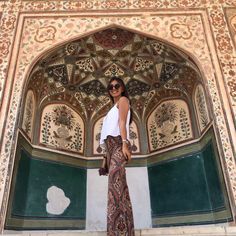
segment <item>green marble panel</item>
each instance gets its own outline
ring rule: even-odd
[[[14,189],[13,200],[12,198],[10,209],[11,209],[10,216],[11,219],[8,225],[15,225],[11,222],[18,222],[20,224],[14,226],[19,228],[21,224],[27,226],[24,228],[31,228],[25,221],[38,219],[38,223],[34,223],[34,228],[45,228],[46,224],[50,229],[53,225],[41,223],[40,220],[46,220],[50,221],[50,219],[54,221],[54,228],[67,228],[67,224],[74,228],[78,228],[82,229],[85,228],[86,208],[86,169],[72,166],[61,163],[43,160],[32,157],[23,149],[20,150],[20,158],[18,162],[18,166],[16,180],[13,185]],[[55,214],[46,210],[46,204],[48,203],[47,192],[52,185],[64,191],[66,197],[70,199],[70,203],[63,213]],[[55,222],[56,219],[60,220],[66,220],[61,225]],[[59,196],[55,194],[54,199],[56,200]],[[24,222],[20,222],[19,219],[25,219]],[[76,219],[79,224],[75,225]],[[71,223],[73,220],[74,224]]]
[[[148,171],[153,225],[156,226],[191,224],[197,224],[223,222],[232,220],[228,199],[218,156],[215,145],[214,140],[210,140],[202,149],[201,151],[187,155],[180,156],[165,161],[161,161],[153,164],[148,167]]]
[[[12,215],[32,217],[53,217],[59,218],[63,217],[76,218],[85,218],[86,194],[86,169],[79,168],[65,165],[64,164],[31,158],[23,149],[21,152],[21,160],[20,160],[14,197],[12,211]],[[55,186],[61,189],[65,192],[65,196],[71,200],[70,204],[63,214],[59,215],[48,214],[46,210],[46,205],[48,201],[46,196],[48,188],[52,186]]]
[[[175,160],[173,160],[154,166],[148,168],[150,190],[152,211],[152,216],[156,216],[184,214],[189,214],[194,212],[205,211],[210,210],[210,202],[208,193],[207,189],[207,185],[204,173],[203,165],[203,161],[199,154],[197,154]]]
[[[148,170],[152,212],[152,217],[153,227],[158,226],[162,226],[192,224],[200,224],[232,221],[232,217],[229,204],[223,176],[221,169],[217,146],[214,136],[214,131],[211,127],[199,141],[182,146],[175,149],[149,156],[132,160],[129,166],[147,166]],[[25,138],[19,133],[11,190],[6,222],[6,228],[11,229],[85,229],[86,195],[86,169],[100,167],[100,161],[96,160],[87,160],[65,153],[58,153],[31,146]],[[46,207],[47,200],[46,195],[47,189],[53,185],[64,190],[66,196],[71,200],[71,203],[62,215],[54,215],[47,212]]]
[[[204,159],[204,168],[206,176],[208,187],[209,195],[211,204],[211,208],[216,210],[225,207],[223,186],[224,184],[222,176],[220,175],[221,169],[218,170],[218,167],[216,161],[215,154],[212,141],[204,148],[203,152],[202,150],[202,155]]]
[[[13,206],[14,212],[20,212],[20,215],[25,215],[25,210],[27,205],[28,193],[28,182],[30,171],[30,159],[28,158],[23,158],[25,157],[21,158],[18,171],[18,177],[14,192],[15,192],[15,200]],[[17,201],[16,199],[17,196]]]

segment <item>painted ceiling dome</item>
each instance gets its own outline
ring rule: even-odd
[[[57,48],[38,61],[31,73],[28,85],[28,88],[35,92],[40,108],[51,102],[62,101],[70,103],[78,113],[82,116],[84,120],[95,120],[104,115],[109,107],[110,101],[106,91],[107,83],[112,76],[120,76],[124,81],[128,90],[132,104],[135,119],[140,121],[146,118],[152,109],[154,104],[164,98],[177,97],[183,97],[187,100],[191,100],[194,87],[201,81],[197,67],[184,53],[161,41],[119,28],[109,28],[66,44]]]
[[[25,110],[22,123],[22,129],[30,139],[32,143],[59,150],[64,150],[88,157],[100,155],[101,151],[99,144],[100,134],[103,118],[112,105],[111,101],[107,92],[107,86],[111,77],[119,77],[124,81],[130,97],[133,115],[133,121],[130,126],[130,140],[132,140],[132,151],[134,155],[145,154],[169,147],[173,148],[177,144],[183,144],[201,136],[210,121],[205,94],[200,72],[194,62],[185,53],[162,41],[117,27],[112,27],[69,42],[50,51],[37,62],[30,74],[26,90]]]

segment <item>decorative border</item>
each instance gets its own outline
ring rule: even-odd
[[[145,0],[101,1],[97,0],[91,1],[26,1],[14,0],[16,1],[0,2],[0,6],[3,11],[2,18],[0,22],[0,39],[2,50],[0,73],[0,90],[1,120],[7,120],[0,124],[0,132],[3,134],[0,141],[2,148],[0,163],[0,202],[3,202],[1,210],[1,218],[4,219],[9,190],[9,186],[14,158],[14,142],[17,125],[17,117],[19,109],[19,98],[28,72],[36,58],[28,58],[26,48],[22,46],[27,40],[25,33],[33,19],[38,17],[39,30],[37,34],[30,32],[29,37],[34,34],[40,36],[43,31],[43,27],[49,27],[50,33],[50,38],[43,38],[44,42],[40,42],[41,38],[30,39],[34,44],[34,53],[38,55],[63,42],[64,38],[73,39],[75,35],[81,36],[95,29],[100,29],[115,24],[125,28],[129,25],[130,30],[165,39],[171,44],[177,45],[185,51],[189,51],[200,66],[207,82],[207,86],[210,92],[217,129],[219,135],[218,140],[222,149],[223,157],[226,164],[225,168],[229,179],[229,187],[236,202],[236,170],[230,135],[234,134],[235,130],[230,130],[225,119],[225,114],[222,106],[228,103],[222,99],[219,86],[223,84],[226,88],[226,94],[230,103],[231,112],[236,118],[236,102],[231,95],[234,84],[232,73],[230,62],[236,64],[236,53],[233,49],[232,42],[224,17],[223,7],[235,7],[236,3],[234,0],[219,1],[219,3],[212,4],[196,0]],[[63,17],[58,11],[63,11],[65,21],[69,22],[74,18],[81,18],[79,27],[70,28],[66,31],[59,27],[60,21]],[[169,22],[165,25],[164,20],[173,16],[173,23],[182,25],[183,32],[188,32],[184,34],[172,31],[167,32]],[[197,27],[189,28],[186,21],[189,15],[193,22],[199,17],[200,32]],[[204,34],[210,30],[203,28],[210,24],[212,27],[213,39],[211,34]],[[53,18],[58,27],[49,24],[46,18]],[[33,11],[40,13],[27,18],[27,12]],[[10,94],[5,91],[13,91],[10,104]],[[71,17],[71,11],[81,11],[76,13]],[[188,40],[187,36],[191,30],[192,35]],[[159,17],[163,21],[160,23],[155,19]],[[184,11],[176,11],[176,8],[183,8]],[[218,78],[213,77],[216,69]],[[156,9],[161,10],[158,14],[155,13]],[[196,41],[201,42],[197,48]],[[230,112],[226,110],[227,115],[231,116]],[[208,7],[206,11],[199,9]],[[147,12],[141,10],[153,9]],[[17,65],[15,66],[15,58],[17,58]],[[191,6],[194,10],[188,10]],[[86,17],[81,13],[87,13]],[[212,58],[209,51],[212,50]],[[120,9],[119,13],[113,14]],[[2,99],[4,93],[4,101]]]

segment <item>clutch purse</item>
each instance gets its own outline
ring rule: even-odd
[[[99,169],[98,172],[99,170],[99,174],[100,176],[103,175],[108,175],[108,168],[107,157],[105,156],[104,155],[102,165]]]

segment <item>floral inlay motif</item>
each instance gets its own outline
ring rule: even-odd
[[[231,80],[233,81],[229,81],[228,84],[230,88],[230,95],[234,98],[232,99],[236,100],[236,84],[235,80]]]
[[[170,26],[171,33],[174,38],[177,38],[188,39],[192,37],[192,32],[190,30],[189,26],[184,24],[175,23]]]
[[[15,25],[16,17],[14,16],[10,16],[7,18],[3,18],[2,26],[3,30],[9,31],[14,29]]]
[[[216,36],[216,40],[218,43],[218,49],[223,52],[226,53],[230,53],[233,49],[232,45],[231,45],[229,36],[227,35],[221,36],[223,35],[218,35]]]
[[[98,42],[99,44],[105,48],[110,49],[118,49],[123,47],[124,46],[133,39],[134,35],[134,34],[128,31],[124,32],[123,30],[117,30],[109,29],[104,32],[99,32],[94,34],[94,40]]]
[[[55,37],[56,32],[56,28],[52,26],[47,26],[49,27],[42,27],[38,29],[37,29],[36,33],[35,38],[36,41],[42,43],[46,41],[50,41],[54,39]]]
[[[40,135],[40,143],[49,146],[59,149],[62,149],[72,151],[76,151],[82,154],[83,150],[83,145],[84,139],[83,141],[84,125],[82,119],[71,109],[65,105],[48,105],[44,110],[42,114],[41,130]]]
[[[175,103],[167,102],[169,103],[164,103],[160,106],[157,109],[155,113],[155,120],[158,127],[159,127],[163,126],[164,122],[168,121],[174,123],[176,121],[178,113],[177,107]]]
[[[193,137],[191,120],[187,104],[181,100],[175,100],[163,102],[154,110],[148,119],[148,130],[150,145],[150,151],[154,151],[183,141],[191,139]]]
[[[200,126],[200,130],[202,131],[208,124],[210,121],[207,107],[206,100],[204,92],[202,85],[198,85],[196,89],[195,96],[195,104],[197,112],[198,122]]]
[[[32,137],[33,120],[35,108],[35,104],[33,92],[30,89],[27,94],[26,99],[24,113],[23,117],[22,128],[28,137],[31,139]]]
[[[11,44],[10,41],[6,41],[4,38],[0,43],[0,55],[2,56],[6,56],[9,52],[9,48]]]
[[[71,130],[73,127],[75,123],[75,117],[73,116],[73,112],[64,105],[65,106],[59,106],[55,107],[52,113],[52,119],[56,126],[61,126],[59,125],[64,126],[69,130]]]

